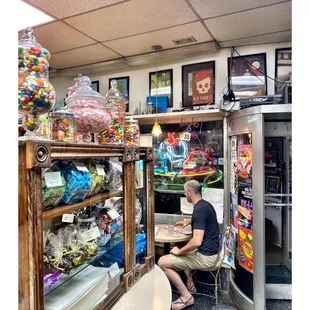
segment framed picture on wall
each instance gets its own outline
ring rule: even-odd
[[[99,93],[100,93],[99,88],[99,81],[92,81],[91,84],[91,88],[95,91]]]
[[[156,90],[158,96],[168,96],[169,100],[168,101],[168,107],[173,107],[173,69],[166,69],[168,70],[157,71],[157,78],[156,76],[156,72],[150,72],[149,75],[149,96],[156,96]]]
[[[246,97],[267,95],[267,84],[266,53],[259,54],[255,54],[242,56],[233,57],[231,62],[231,58],[228,58],[227,62],[228,66],[228,89],[233,91],[237,100]]]
[[[117,88],[124,98],[128,100],[128,104],[126,104],[126,112],[130,111],[129,110],[129,76],[124,76],[126,77],[122,77],[110,78],[109,81],[108,89],[112,88],[111,87],[111,84],[112,80],[116,80],[117,84]]]
[[[275,194],[277,194],[279,189],[280,183],[280,177],[274,176],[269,176],[267,177],[266,188],[266,193]]]
[[[276,79],[275,86],[275,94],[282,94],[282,88],[286,81],[290,81],[291,80],[292,68],[292,48],[281,48],[275,50],[275,81]]]
[[[208,61],[210,62],[205,62],[187,65],[182,65],[182,107],[188,107],[192,108],[195,106],[207,105],[214,104],[215,100],[215,61]]]

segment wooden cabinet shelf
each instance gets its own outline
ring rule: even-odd
[[[154,228],[154,173],[154,153],[152,148],[111,145],[57,143],[45,140],[27,138],[19,141],[19,172],[18,176],[19,202],[18,210],[19,228],[19,310],[33,309],[42,310],[46,308],[91,309],[87,306],[96,302],[96,309],[110,309],[115,302],[123,293],[128,291],[144,274],[152,269],[155,265]],[[44,248],[49,246],[48,241],[44,237],[49,229],[56,237],[59,232],[57,228],[67,225],[62,222],[61,215],[83,208],[91,207],[113,197],[123,197],[122,215],[119,221],[114,218],[115,222],[109,222],[111,229],[106,232],[100,223],[94,228],[89,228],[90,242],[94,240],[98,246],[98,255],[76,269],[72,269],[70,275],[62,274],[53,288],[49,287],[50,291],[44,294],[44,285],[51,284],[44,280],[44,275],[55,272],[59,265],[54,266],[55,261],[50,261],[47,265],[46,256],[44,262]],[[97,194],[78,203],[67,205],[62,205],[49,210],[42,210],[42,170],[57,165],[56,161],[71,161],[84,159],[98,159],[110,162],[112,170],[112,162],[117,161],[122,168],[121,172],[122,190]],[[143,215],[139,228],[136,227],[136,193],[140,194]],[[102,268],[116,268],[116,264],[121,271],[107,280]],[[137,234],[144,230],[148,236],[140,236],[143,242],[143,252],[136,253],[137,243]],[[137,172],[142,170],[143,188],[139,191],[135,191]],[[93,286],[93,281],[100,276],[100,287]],[[73,224],[77,234],[83,229]],[[141,170],[139,160],[144,161]],[[95,268],[101,268],[97,276]],[[96,219],[101,219],[101,215],[96,214]],[[58,252],[64,249],[60,244]],[[75,257],[69,257],[69,262]],[[115,174],[110,174],[113,179]],[[58,301],[64,306],[59,306]],[[108,250],[109,255],[105,255]]]
[[[43,220],[48,220],[62,215],[79,209],[92,206],[98,203],[113,197],[118,197],[122,195],[122,191],[111,191],[113,192],[101,193],[89,198],[87,198],[81,202],[69,205],[61,205],[53,209],[49,210],[43,211]]]

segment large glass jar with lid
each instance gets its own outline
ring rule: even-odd
[[[140,130],[138,122],[138,120],[135,120],[132,118],[128,120],[126,120],[125,125],[124,138],[125,136],[125,144],[130,146],[134,146],[138,147],[140,143]]]
[[[111,123],[109,127],[105,130],[101,132],[97,135],[97,142],[100,144],[117,144],[124,145],[124,135],[125,119],[125,115],[126,105],[128,102],[122,95],[117,88],[117,84],[116,80],[112,80],[111,84],[111,88],[106,95],[106,98],[108,102],[109,111],[111,118]]]
[[[92,138],[90,133],[96,133],[101,132],[110,126],[111,120],[110,114],[107,111],[107,102],[105,98],[91,88],[91,80],[86,76],[80,76],[77,81],[77,87],[73,93],[66,98],[65,102],[67,106],[68,111],[74,114],[76,126],[77,134],[77,143],[91,143]]]
[[[49,62],[50,55],[49,51],[41,46],[34,37],[32,28],[27,27],[25,30],[18,44],[18,71],[19,75],[18,88],[18,105],[19,111],[25,115],[24,127],[26,131],[26,136],[36,136],[35,132],[38,127],[38,118],[40,115],[48,113],[53,107],[55,103],[56,97],[55,91],[52,85],[48,80]]]

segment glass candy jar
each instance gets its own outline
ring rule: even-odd
[[[97,135],[97,140],[99,144],[119,144],[124,145],[124,137],[125,115],[126,105],[128,102],[121,94],[117,88],[117,84],[116,80],[112,80],[111,84],[111,88],[106,95],[106,98],[108,102],[108,111],[111,117],[111,123],[109,127],[105,130],[101,132]]]
[[[60,111],[55,111],[50,114],[49,119],[49,123],[50,137],[53,141],[60,142],[74,143],[76,141],[75,138],[76,134],[75,121],[74,114],[69,112],[65,110],[58,110]]]
[[[125,126],[125,131],[124,135],[125,139],[125,144],[131,146],[139,146],[140,130],[139,126],[138,121],[131,118],[131,119],[126,121]]]
[[[104,130],[109,126],[111,122],[111,118],[109,114],[106,110],[106,99],[97,92],[91,88],[91,80],[86,76],[81,76],[77,82],[77,88],[71,95],[67,97],[65,101],[67,106],[68,111],[74,114],[76,124],[77,136],[77,143],[90,143],[92,138],[90,133],[96,133],[100,132]]]
[[[19,69],[18,94],[18,102],[19,112],[26,114],[26,120],[24,123],[24,127],[26,131],[26,136],[36,136],[35,132],[38,127],[38,116],[48,113],[53,107],[55,103],[56,97],[55,91],[52,85],[48,80],[48,73],[50,53],[38,43],[33,35],[33,30],[30,28],[26,28],[18,44],[18,65]]]

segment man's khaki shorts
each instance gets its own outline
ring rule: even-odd
[[[209,270],[213,268],[217,262],[218,254],[217,254],[210,256],[204,255],[199,252],[196,250],[189,253],[182,255],[178,256],[171,254],[172,260],[172,264],[173,268],[177,271],[190,270]]]

